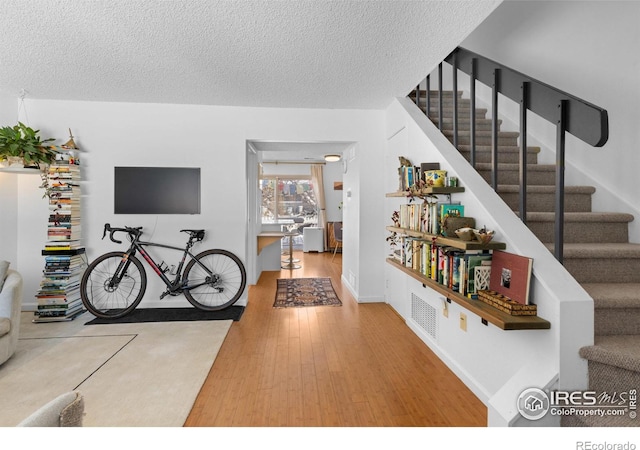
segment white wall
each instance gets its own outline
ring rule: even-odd
[[[248,140],[297,141],[351,141],[359,143],[363,157],[379,160],[383,150],[383,125],[384,115],[383,111],[276,109],[33,100],[27,100],[31,125],[40,128],[44,134],[66,139],[66,129],[71,128],[81,149],[81,164],[83,172],[83,235],[89,259],[119,246],[101,238],[103,225],[108,222],[115,226],[143,226],[149,238],[182,245],[185,239],[178,231],[183,228],[205,228],[209,233],[200,248],[222,247],[236,253],[247,263],[247,215],[246,144]],[[113,167],[117,165],[202,167],[202,213],[198,215],[113,215]],[[369,257],[373,249],[382,252],[383,240],[371,236],[381,220],[375,208],[360,209],[359,202],[378,202],[382,195],[382,187],[375,187],[367,179],[361,189],[359,180],[355,176],[348,183],[363,193],[353,210],[367,226],[360,227],[356,221],[345,230],[345,240],[349,239],[343,259],[343,271],[354,275],[350,288],[358,299],[382,298],[382,261]],[[17,202],[29,201],[30,207],[18,215],[17,238],[19,254],[23,256],[19,269],[28,274],[29,282],[25,284],[25,301],[27,305],[36,290],[43,263],[40,251],[46,239],[47,204],[41,197],[36,185],[29,185],[25,193],[18,191]],[[155,277],[149,277],[148,293],[142,304],[149,306],[155,302],[163,288]],[[186,302],[181,297],[165,299],[163,305],[180,304]],[[367,261],[365,273],[360,273],[359,261],[363,257]],[[360,239],[368,244],[363,247],[359,245]]]
[[[631,240],[640,241],[640,199],[637,195],[637,173],[640,162],[638,147],[640,140],[640,107],[640,86],[638,82],[640,67],[640,28],[636,25],[640,14],[640,1],[505,1],[460,45],[469,49],[606,109],[609,115],[610,139],[602,148],[593,148],[567,134],[567,183],[592,185],[597,188],[594,198],[594,209],[601,211],[619,211],[633,213],[637,219],[630,226]],[[549,162],[554,162],[555,128],[535,121],[530,124],[530,132],[548,151],[543,157]],[[517,120],[517,111],[512,116]]]
[[[15,239],[17,232],[17,214],[18,204],[16,195],[18,187],[18,175],[5,173],[0,173],[0,260],[6,260],[10,262],[14,268],[17,266],[17,243]],[[16,124],[18,102],[15,96],[9,94],[0,89],[0,127],[8,126],[12,126]]]

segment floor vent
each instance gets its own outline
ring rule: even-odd
[[[416,295],[412,293],[411,304],[411,317],[427,334],[437,341],[437,322],[436,318],[437,310],[425,301]]]

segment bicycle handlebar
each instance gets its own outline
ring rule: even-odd
[[[141,233],[142,227],[136,227],[112,228],[108,222],[104,226],[103,236],[102,239],[104,239],[108,231],[109,233],[109,237],[111,241],[120,244],[123,242],[114,238],[114,232],[124,232],[128,233],[131,237],[138,237]]]

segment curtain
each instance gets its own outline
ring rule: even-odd
[[[327,250],[326,214],[326,208],[323,175],[323,164],[311,164],[311,173],[314,192],[318,206],[318,222],[317,226],[323,228],[323,242],[324,250]]]

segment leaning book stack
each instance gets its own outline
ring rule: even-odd
[[[34,322],[50,322],[71,320],[84,312],[80,294],[80,284],[83,272],[86,267],[85,251],[81,244],[80,183],[80,165],[61,163],[49,166],[48,175],[49,212],[46,242],[42,253],[45,258],[45,265],[39,291],[36,293],[37,309],[34,314]]]

